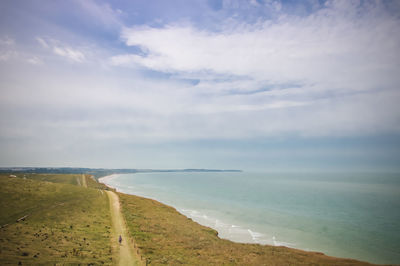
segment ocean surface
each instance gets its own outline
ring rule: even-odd
[[[239,242],[281,245],[306,250],[319,251],[332,256],[351,258],[377,263],[389,263],[400,264],[400,174],[286,174],[237,172],[163,172],[161,173],[142,173],[107,176],[100,180],[122,192],[151,198],[174,207],[179,211],[199,223],[217,229],[220,237]]]

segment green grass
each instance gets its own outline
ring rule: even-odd
[[[111,221],[107,195],[97,189],[83,188],[75,185],[78,176],[80,179],[82,175],[25,175],[27,179],[19,178],[11,178],[7,175],[0,175],[0,225],[9,224],[0,229],[0,264],[16,264],[20,262],[24,265],[39,264],[52,264],[56,263],[75,264],[81,263],[108,264],[112,263],[111,246],[110,241]],[[16,222],[17,218],[29,215],[24,221]]]
[[[63,183],[67,184],[78,185],[80,181],[77,181],[81,178],[81,174],[35,174],[29,173],[27,174],[14,174],[18,177],[31,179],[41,181],[45,181],[55,183]]]
[[[114,192],[114,189],[112,189],[101,183],[98,183],[95,178],[91,175],[85,175],[87,184],[88,187],[97,189],[108,190],[113,190]]]
[[[128,229],[135,240],[143,256],[147,258],[148,263],[152,265],[176,265],[180,264],[191,265],[357,265],[368,264],[352,260],[335,258],[326,256],[321,253],[309,252],[283,247],[266,246],[255,244],[242,244],[220,239],[215,230],[199,225],[178,212],[173,208],[162,204],[156,201],[139,197],[118,193],[120,198]]]

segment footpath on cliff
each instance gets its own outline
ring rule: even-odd
[[[145,263],[142,263],[139,256],[135,251],[133,247],[132,242],[127,232],[126,226],[121,210],[118,195],[112,191],[107,191],[110,203],[111,214],[113,229],[113,242],[112,240],[113,249],[116,259],[118,265],[142,265]],[[122,238],[122,242],[118,243],[120,235]]]

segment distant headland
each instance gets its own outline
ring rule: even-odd
[[[92,175],[96,178],[113,174],[123,174],[140,173],[163,172],[242,172],[242,170],[232,169],[195,169],[191,168],[187,169],[132,169],[125,168],[121,169],[94,168],[85,168],[63,167],[2,167],[0,169],[0,173],[12,173],[10,172],[19,173],[17,172],[30,173],[45,174],[49,173],[68,174],[88,174]]]

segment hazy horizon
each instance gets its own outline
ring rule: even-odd
[[[93,0],[45,1],[35,2],[4,0],[0,5],[0,167],[65,167],[163,169],[194,168],[223,169],[239,169],[247,171],[332,171],[400,172],[400,1],[395,1],[277,0],[153,1]]]

